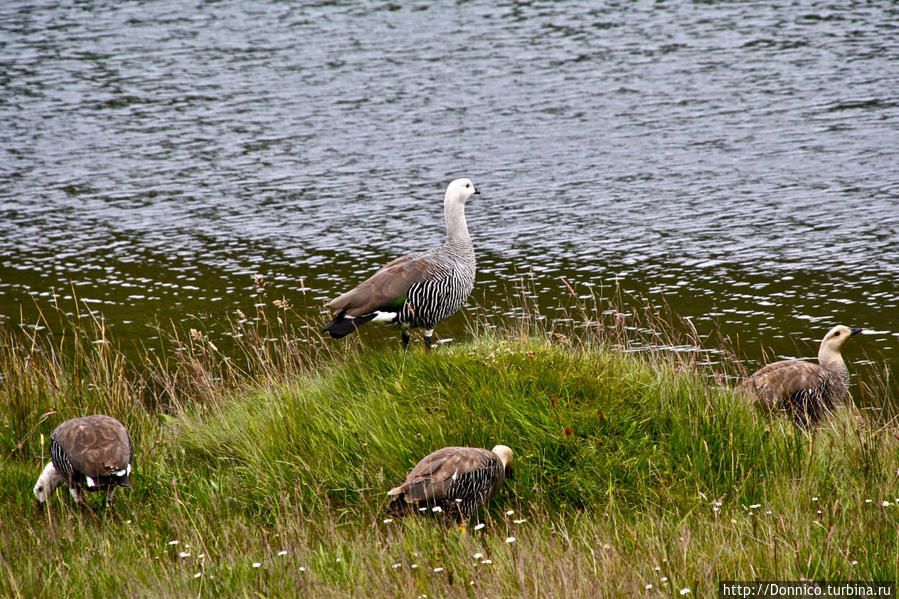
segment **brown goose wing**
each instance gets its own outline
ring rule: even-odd
[[[784,360],[767,365],[756,372],[742,382],[741,387],[746,390],[756,394],[761,402],[775,408],[795,394],[810,391],[814,393],[824,388],[829,380],[829,376],[826,370],[817,364],[798,360]]]
[[[133,457],[133,447],[126,429],[118,420],[104,415],[95,415],[68,420],[62,423],[51,433],[51,440],[56,443],[64,453],[70,464],[72,470],[93,478],[114,473],[126,469]],[[54,465],[62,471],[72,474],[64,464],[62,470],[54,461]]]
[[[426,280],[435,274],[436,266],[430,258],[430,252],[421,252],[401,257],[385,265],[372,276],[350,291],[329,302],[325,305],[337,313],[345,312],[350,317],[358,317],[386,307],[393,307],[404,298],[412,285]]]
[[[454,482],[463,474],[491,467],[498,459],[493,453],[485,449],[466,447],[447,447],[428,455],[415,466],[401,486],[391,490],[391,494],[405,493],[407,502],[434,501],[446,498],[448,491]]]

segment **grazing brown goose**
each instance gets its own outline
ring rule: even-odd
[[[410,339],[409,328],[423,328],[426,348],[430,350],[435,326],[459,310],[473,288],[476,269],[475,256],[464,213],[465,203],[474,194],[479,193],[469,179],[463,178],[451,181],[445,193],[444,206],[447,234],[445,243],[438,247],[404,256],[392,261],[353,289],[325,305],[334,312],[334,318],[323,330],[335,338],[344,337],[369,321],[385,324],[400,324],[403,346],[407,347]]]
[[[850,328],[840,325],[831,329],[822,340],[818,354],[818,364],[796,360],[785,360],[768,364],[743,381],[740,387],[754,396],[756,401],[768,408],[780,410],[791,414],[798,423],[805,426],[814,425],[847,395],[849,383],[849,372],[841,355],[841,350],[850,337],[861,332],[860,328]]]
[[[447,447],[433,452],[420,461],[411,471],[403,484],[392,489],[388,493],[392,498],[387,508],[387,513],[400,517],[413,513],[423,513],[428,515],[441,514],[447,519],[463,522],[499,490],[511,466],[513,453],[509,446],[497,445],[490,451],[485,449],[468,447]]]
[[[127,431],[119,421],[106,415],[92,415],[63,421],[51,434],[50,441],[51,459],[40,476],[34,488],[34,495],[39,502],[44,503],[61,484],[66,484],[77,504],[85,505],[83,491],[107,490],[105,502],[110,503],[116,486],[130,487],[131,462],[133,455],[133,447]]]

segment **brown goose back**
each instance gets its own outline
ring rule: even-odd
[[[53,465],[65,478],[69,485],[79,484],[83,475],[99,481],[103,477],[107,477],[127,469],[133,457],[133,447],[127,431],[119,421],[106,415],[93,415],[64,421],[51,433],[51,454]],[[116,483],[127,487],[130,483],[127,476],[113,478]]]

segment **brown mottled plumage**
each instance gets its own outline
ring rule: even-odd
[[[821,343],[818,354],[818,364],[796,360],[785,360],[767,364],[742,382],[741,388],[752,395],[757,402],[768,408],[790,413],[799,424],[807,426],[816,424],[825,415],[844,399],[848,392],[849,373],[840,352],[850,336],[860,333],[862,329],[850,329],[844,326],[836,326],[827,333]]]
[[[76,503],[84,504],[83,491],[107,490],[106,502],[110,501],[117,486],[131,487],[130,476],[133,447],[127,431],[119,421],[111,417],[98,414],[64,421],[51,433],[50,442],[51,461],[45,468],[34,489],[34,494],[39,501],[44,502],[60,484],[67,484]]]
[[[491,452],[485,449],[468,447],[447,447],[433,452],[420,461],[411,471],[403,484],[390,490],[388,494],[393,498],[387,508],[388,513],[401,517],[416,512],[432,515],[441,512],[445,518],[461,522],[465,520],[499,490],[511,465],[513,454],[511,449],[503,445],[496,445]]]

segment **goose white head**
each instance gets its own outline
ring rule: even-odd
[[[56,469],[51,462],[49,462],[38,479],[34,487],[33,492],[36,499],[41,503],[45,503],[47,500],[64,481],[63,477]]]
[[[851,336],[855,335],[861,332],[861,328],[851,328],[841,325],[834,327],[826,334],[821,343],[818,354],[819,363],[824,364],[834,362],[842,362],[841,351]]]
[[[448,185],[445,196],[445,208],[449,208],[452,205],[457,205],[464,206],[467,200],[473,195],[479,193],[470,179],[466,178],[460,178],[454,180]]]
[[[447,188],[444,203],[444,209],[447,231],[447,242],[452,241],[470,246],[470,240],[464,210],[466,201],[473,195],[479,193],[470,179],[460,178],[452,181]]]
[[[503,445],[496,445],[491,451],[498,456],[504,467],[504,468],[508,469],[512,463],[513,457],[513,451],[510,447]]]

